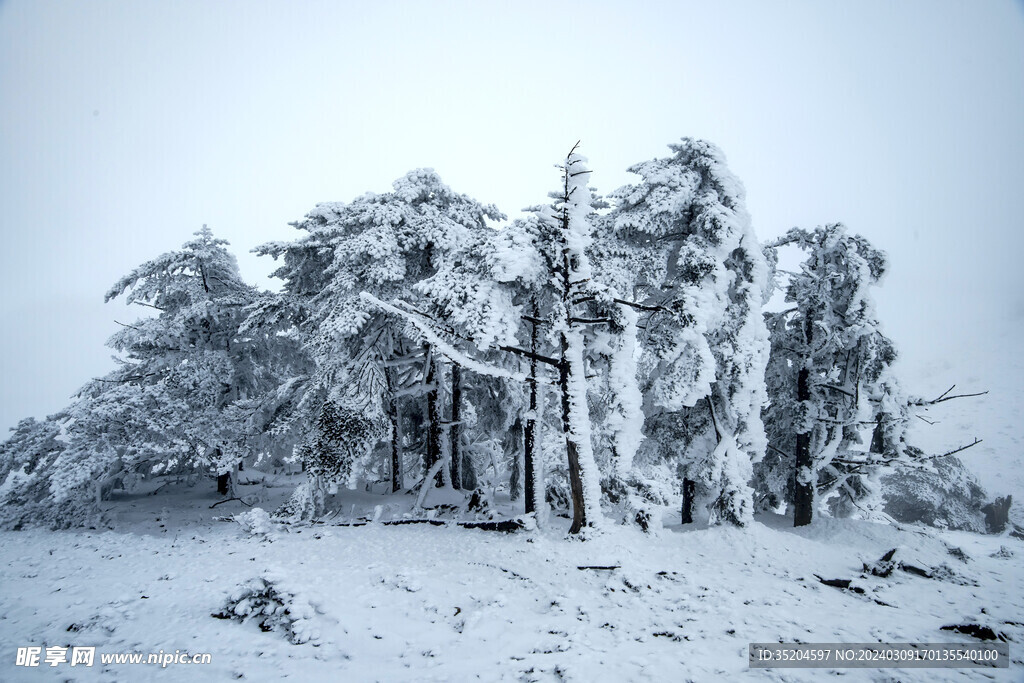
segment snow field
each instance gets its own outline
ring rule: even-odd
[[[1024,544],[1017,539],[950,532],[926,534],[858,521],[821,519],[803,530],[790,529],[791,519],[765,515],[747,529],[710,528],[682,531],[671,511],[664,511],[666,525],[653,538],[630,528],[606,527],[584,542],[564,537],[567,520],[553,517],[541,530],[508,535],[453,527],[380,525],[280,527],[252,532],[235,523],[211,520],[232,502],[210,511],[207,492],[183,491],[176,507],[158,495],[113,503],[123,509],[113,531],[2,533],[5,562],[0,572],[0,635],[6,647],[0,666],[1,680],[162,681],[190,680],[505,681],[822,680],[825,670],[748,670],[748,642],[972,641],[966,636],[939,630],[943,625],[969,622],[989,625],[1011,638],[1012,669],[993,671],[939,669],[845,670],[843,681],[1018,680],[1021,662]],[[268,576],[296,597],[311,642],[294,646],[281,631],[262,632],[256,623],[213,618],[240,584]],[[127,665],[23,668],[13,666],[16,646],[95,645],[98,652],[211,652],[211,665]],[[931,568],[945,563],[954,578],[940,581],[898,571],[888,578],[861,575],[861,567],[895,546],[903,561]],[[341,509],[371,513],[382,497],[345,491],[353,500]],[[824,585],[816,578],[848,578],[865,592],[861,595]],[[959,547],[968,561],[949,555]],[[393,507],[409,504],[405,495]]]

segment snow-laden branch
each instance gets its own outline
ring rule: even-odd
[[[542,384],[551,385],[550,383],[528,377],[525,373],[512,371],[484,363],[468,356],[443,339],[436,332],[430,323],[424,320],[420,314],[405,310],[395,305],[383,301],[365,291],[359,295],[362,299],[387,312],[400,316],[411,323],[443,354],[453,361],[466,368],[481,375],[524,382],[536,382]],[[510,350],[504,347],[499,347],[503,350]]]

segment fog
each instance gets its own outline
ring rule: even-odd
[[[1024,251],[1019,209],[1024,167],[1024,9],[1014,2],[928,2],[892,3],[512,3],[273,3],[7,2],[0,5],[0,327],[0,429],[57,411],[86,380],[112,368],[106,337],[140,313],[102,300],[108,286],[136,265],[184,242],[205,223],[231,243],[246,278],[268,288],[273,262],[248,252],[263,241],[292,239],[290,223],[322,201],[349,200],[366,191],[382,191],[412,167],[433,166],[454,189],[498,206],[513,218],[557,185],[557,162],[578,139],[591,162],[594,186],[607,192],[629,181],[628,165],[669,152],[665,146],[683,136],[706,138],[720,146],[745,186],[757,233],[766,240],[792,227],[842,221],[891,255],[891,273],[876,294],[883,324],[902,350],[906,375],[920,384],[971,381],[982,389],[1019,350],[1024,311],[1020,256]]]

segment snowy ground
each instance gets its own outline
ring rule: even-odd
[[[990,671],[937,669],[846,670],[842,680],[1022,680],[1024,629],[1024,541],[952,532],[934,536],[864,522],[825,520],[795,532],[784,517],[764,517],[747,530],[720,528],[682,531],[668,510],[665,529],[652,537],[618,526],[586,543],[565,538],[566,520],[554,518],[544,530],[513,534],[420,525],[347,527],[326,525],[250,535],[237,524],[212,519],[245,510],[237,501],[209,509],[216,500],[206,481],[193,488],[167,487],[157,495],[125,498],[112,503],[113,530],[3,532],[0,602],[1,680],[137,680],[554,681],[821,680],[824,670],[750,670],[746,664],[749,641],[851,642],[972,642],[967,636],[941,631],[943,625],[968,622],[987,625],[1011,638],[1011,669]],[[314,642],[294,646],[279,632],[262,632],[256,623],[211,618],[240,583],[269,573],[314,608],[306,626],[317,635]],[[96,646],[98,653],[180,651],[213,655],[209,665],[107,665],[24,668],[14,666],[17,646]],[[945,564],[952,572],[947,580],[929,579],[898,571],[888,578],[861,578],[862,562],[874,560],[895,546],[904,562],[929,567]],[[381,518],[399,514],[410,498],[343,492],[346,512],[372,514],[374,504],[391,503]],[[815,577],[851,579],[866,592],[858,594],[824,585]],[[269,509],[294,482],[283,480],[261,490]],[[953,547],[962,549],[966,561],[949,554]],[[614,566],[618,569],[578,569],[584,565]]]

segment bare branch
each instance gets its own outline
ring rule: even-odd
[[[949,395],[956,386],[955,384],[948,389],[936,398],[931,400],[917,399],[910,402],[910,405],[920,407],[933,405],[950,400],[969,397],[975,397],[985,395],[990,392],[986,391],[973,393],[953,395]]]
[[[933,456],[929,456],[929,459],[944,457],[948,456],[953,455],[966,450],[982,442],[982,439],[975,438],[973,442],[967,444],[955,449],[939,455]]]
[[[214,505],[209,506],[210,509],[214,508],[219,505],[227,502],[236,501],[236,500],[240,502],[248,507],[252,507],[252,505],[237,497],[232,497],[218,502],[213,504]]]
[[[792,458],[793,456],[775,447],[770,444],[767,444],[767,447],[771,450],[775,451],[778,454],[784,457],[788,458]]]
[[[132,303],[148,307],[153,308],[157,310],[164,311],[165,309],[161,307],[139,300],[133,300]]]
[[[669,309],[662,306],[652,306],[638,303],[616,298],[612,298],[614,302],[633,308],[640,310],[669,312]]]
[[[833,385],[827,384],[818,385],[824,388],[830,389],[848,396],[852,398],[856,398],[854,393],[841,387]]]

